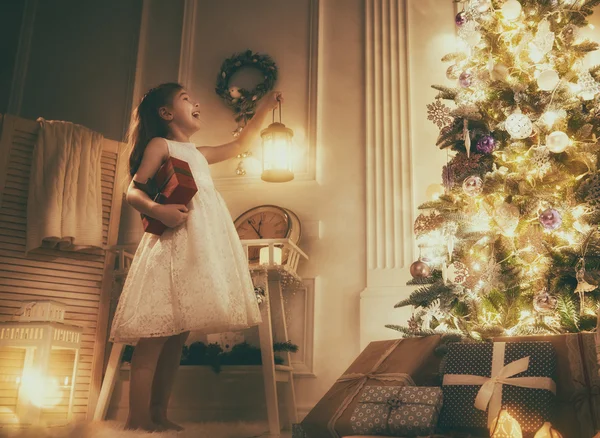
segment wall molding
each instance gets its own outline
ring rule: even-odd
[[[33,37],[35,18],[37,8],[38,0],[25,0],[22,22],[19,37],[19,41],[15,61],[7,111],[7,113],[18,116],[21,116],[22,103],[30,56],[32,39]]]
[[[181,43],[179,67],[178,82],[188,89],[191,85],[191,79],[193,75],[193,64],[195,40],[196,16],[198,7],[198,0],[184,0],[183,26],[182,27]]]
[[[304,287],[295,291],[296,294],[303,294],[304,309],[305,309],[304,315],[300,315],[296,312],[292,312],[295,317],[300,317],[305,320],[302,324],[303,330],[303,335],[302,342],[299,343],[299,350],[298,355],[301,357],[293,357],[291,363],[294,369],[294,375],[296,378],[311,377],[317,377],[314,373],[314,316],[315,288],[316,282],[315,278],[306,278],[302,280]],[[288,333],[289,331],[289,323],[288,325]]]
[[[135,73],[133,82],[131,107],[132,109],[136,108],[146,91],[143,86],[144,66],[145,65],[149,23],[150,17],[150,0],[142,0],[142,6],[140,26],[137,51],[137,56],[135,66]]]

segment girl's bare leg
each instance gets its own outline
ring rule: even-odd
[[[181,358],[182,348],[190,332],[186,332],[179,335],[173,336],[168,338],[163,347],[158,360],[158,364],[152,387],[151,412],[151,417],[154,423],[158,424],[161,428],[169,430],[183,430],[183,428],[167,419],[167,410],[174,383]]]
[[[140,339],[134,350],[131,366],[130,385],[129,415],[125,427],[127,429],[142,429],[148,431],[155,431],[161,428],[152,421],[150,409],[151,399],[151,390],[157,367],[158,359],[163,348],[168,338],[163,336],[160,338],[146,338]]]

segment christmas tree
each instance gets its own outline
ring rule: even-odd
[[[442,332],[447,338],[489,339],[493,336],[574,332],[595,328],[599,302],[600,262],[600,182],[598,133],[600,128],[600,66],[586,66],[586,55],[598,48],[598,44],[580,36],[599,0],[463,0],[456,21],[462,49],[441,59],[450,64],[445,75],[456,82],[456,87],[432,86],[440,92],[429,108],[429,118],[441,128],[436,146],[448,151],[448,161],[442,172],[443,187],[423,206],[414,226],[420,256],[410,269],[418,289],[395,307],[411,306],[415,309],[407,327],[387,325],[409,337]]]

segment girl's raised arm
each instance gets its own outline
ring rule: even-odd
[[[283,100],[281,92],[273,91],[264,97],[258,107],[254,116],[244,128],[238,138],[231,142],[217,146],[203,146],[197,148],[204,156],[210,165],[233,158],[250,148],[252,143],[259,135],[267,115]]]

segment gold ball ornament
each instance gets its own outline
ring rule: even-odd
[[[560,81],[559,74],[555,71],[550,69],[545,71],[541,72],[537,79],[538,87],[543,91],[552,91]]]
[[[519,1],[515,0],[509,0],[503,5],[501,9],[503,17],[507,20],[511,21],[516,20],[520,16],[522,11],[522,7]]]
[[[420,278],[428,278],[431,274],[431,269],[428,264],[421,260],[416,260],[410,267],[410,272],[411,276],[415,279]]]
[[[569,146],[570,140],[567,134],[561,131],[554,131],[546,137],[546,145],[549,150],[554,153],[559,153],[563,152]]]

